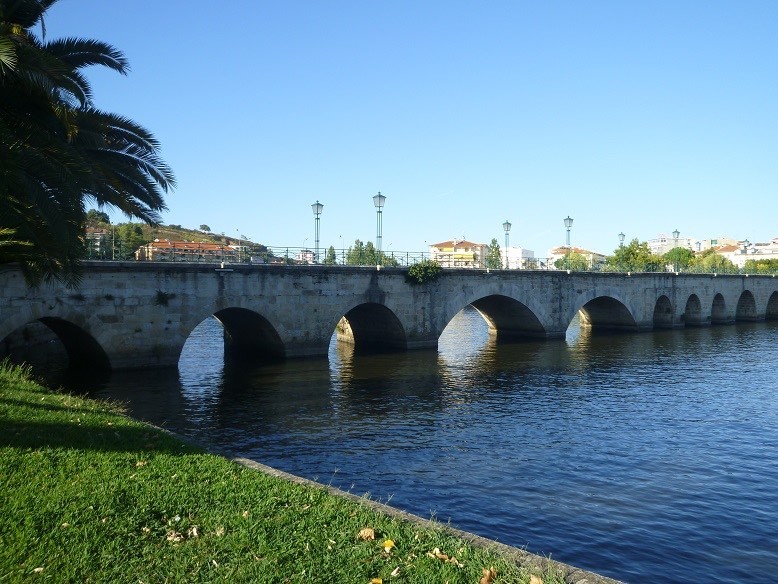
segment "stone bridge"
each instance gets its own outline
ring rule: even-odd
[[[79,289],[68,289],[56,284],[28,288],[19,269],[6,266],[0,272],[0,339],[6,351],[22,329],[35,321],[43,323],[60,338],[73,365],[114,368],[176,366],[185,341],[196,326],[213,314],[225,327],[225,347],[227,352],[256,359],[325,357],[334,331],[343,339],[353,341],[357,351],[434,349],[445,326],[464,307],[471,304],[478,310],[499,342],[530,338],[563,338],[572,319],[579,314],[582,325],[598,329],[645,331],[661,327],[702,326],[778,318],[778,278],[769,276],[672,274],[666,273],[639,274],[509,270],[445,270],[436,282],[414,286],[405,280],[405,270],[334,266],[219,265],[121,262],[88,262]]]

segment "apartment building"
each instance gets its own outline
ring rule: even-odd
[[[439,263],[442,267],[451,268],[483,268],[485,265],[485,259],[488,246],[485,244],[479,244],[463,239],[446,241],[430,245],[429,248],[431,259]]]

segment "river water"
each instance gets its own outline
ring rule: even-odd
[[[187,342],[177,371],[115,373],[94,394],[127,402],[132,414],[192,438],[300,476],[372,497],[423,517],[434,517],[457,527],[573,565],[629,582],[777,582],[778,570],[778,322],[602,336],[571,326],[566,340],[499,345],[490,340],[484,322],[474,309],[465,309],[449,324],[436,351],[364,356],[333,340],[328,360],[294,361],[259,368],[224,362],[220,324],[213,318],[200,325]]]

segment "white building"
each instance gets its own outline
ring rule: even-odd
[[[502,263],[504,267],[507,261],[507,269],[530,269],[534,268],[534,251],[520,247],[509,247],[505,249],[501,249]]]
[[[670,235],[664,234],[659,234],[658,237],[647,241],[648,246],[651,252],[657,255],[662,255],[677,247],[679,247],[697,252],[716,247],[721,246],[737,245],[738,241],[727,237],[722,237],[707,239],[700,239],[692,237],[679,236],[677,240]]]
[[[297,255],[296,260],[301,263],[313,264],[315,261],[315,256],[314,251],[307,249],[302,249]]]
[[[778,236],[769,242],[751,243],[746,240],[724,245],[714,246],[716,252],[731,261],[738,267],[742,269],[748,260],[766,260],[773,259],[778,260]]]

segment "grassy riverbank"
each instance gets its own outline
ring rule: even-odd
[[[326,488],[297,483],[254,470],[186,444],[160,430],[129,419],[115,405],[63,395],[39,386],[22,369],[2,366],[0,372],[0,581],[159,582],[226,581],[261,582],[425,582],[531,582],[550,584],[564,581],[557,564],[518,565],[515,559],[460,539],[443,529],[413,523],[378,511],[367,504],[331,494]],[[495,570],[496,577],[484,575],[484,568]]]

